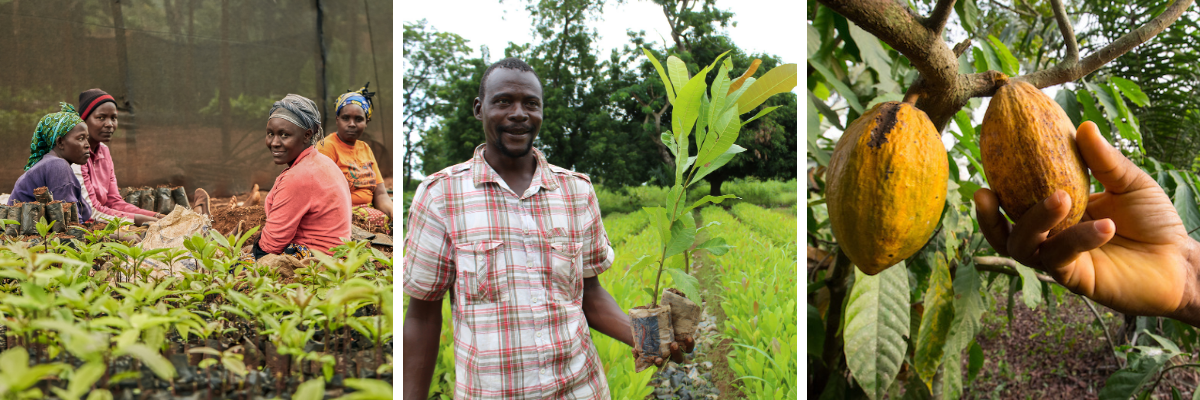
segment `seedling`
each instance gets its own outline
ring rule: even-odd
[[[736,195],[706,196],[691,204],[687,204],[687,189],[727,163],[745,149],[735,144],[742,126],[773,111],[777,107],[767,107],[743,123],[741,115],[755,109],[772,95],[789,91],[796,86],[796,64],[786,64],[767,72],[758,79],[752,78],[760,62],[756,60],[744,74],[731,80],[728,73],[733,69],[732,60],[721,54],[713,63],[690,77],[686,64],[675,56],[668,57],[666,70],[649,51],[642,49],[661,77],[668,100],[672,106],[671,130],[661,134],[661,140],[675,158],[675,181],[663,206],[643,208],[650,217],[652,227],[659,235],[662,246],[659,254],[650,305],[631,310],[636,349],[642,356],[636,362],[638,372],[647,367],[653,357],[668,358],[671,337],[680,338],[680,332],[671,332],[672,318],[698,318],[698,313],[694,316],[676,316],[670,307],[659,307],[658,298],[663,272],[670,274],[677,289],[695,303],[699,303],[698,281],[685,270],[665,267],[667,260],[682,254],[686,269],[691,250],[705,249],[719,255],[729,249],[723,238],[713,237],[703,243],[696,244],[697,229],[692,211],[709,203],[717,204]],[[711,87],[706,83],[706,77],[719,63],[720,67]],[[693,137],[697,151],[695,155],[690,154]]]

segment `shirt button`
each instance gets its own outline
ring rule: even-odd
[[[543,332],[537,332],[536,336],[540,338],[543,336],[542,333]]]
[[[539,298],[537,297],[533,297],[532,300],[532,302],[536,304],[537,303],[539,302]]]

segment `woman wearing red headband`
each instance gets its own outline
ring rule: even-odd
[[[85,195],[94,211],[94,218],[101,220],[121,219],[132,222],[136,225],[156,221],[164,216],[151,211],[141,209],[128,203],[120,196],[112,159],[108,146],[104,144],[111,141],[118,124],[118,113],[115,100],[111,95],[99,89],[90,89],[80,93],[78,112],[88,128],[88,141],[92,150],[91,155],[82,166],[78,167]]]

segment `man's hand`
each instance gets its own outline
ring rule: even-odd
[[[1000,215],[997,196],[988,189],[981,189],[974,194],[980,227],[986,239],[998,253],[1011,257],[1025,265],[1043,270],[1068,289],[1121,312],[1145,315],[1174,316],[1194,324],[1200,319],[1188,317],[1200,303],[1198,299],[1196,261],[1197,242],[1189,238],[1182,222],[1171,201],[1153,179],[1105,141],[1093,122],[1084,122],[1078,129],[1076,140],[1085,163],[1096,178],[1106,188],[1104,192],[1091,194],[1081,222],[1049,238],[1046,232],[1066,217],[1071,203],[1068,195],[1061,190],[1033,207],[1014,225]]]
[[[690,354],[694,349],[695,343],[694,339],[690,337],[678,341],[670,343],[670,349],[671,351],[670,360],[679,363],[685,362],[684,353]],[[661,368],[666,364],[666,360],[661,357],[656,357],[652,360],[650,360],[656,367]],[[631,351],[635,360],[641,358],[640,352],[634,347]]]

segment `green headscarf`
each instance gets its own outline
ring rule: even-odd
[[[73,106],[64,102],[60,102],[62,108],[60,112],[52,113],[43,117],[38,124],[33,135],[30,149],[31,154],[24,169],[28,170],[43,158],[49,152],[57,142],[61,138],[74,128],[78,124],[84,122],[80,117]]]

